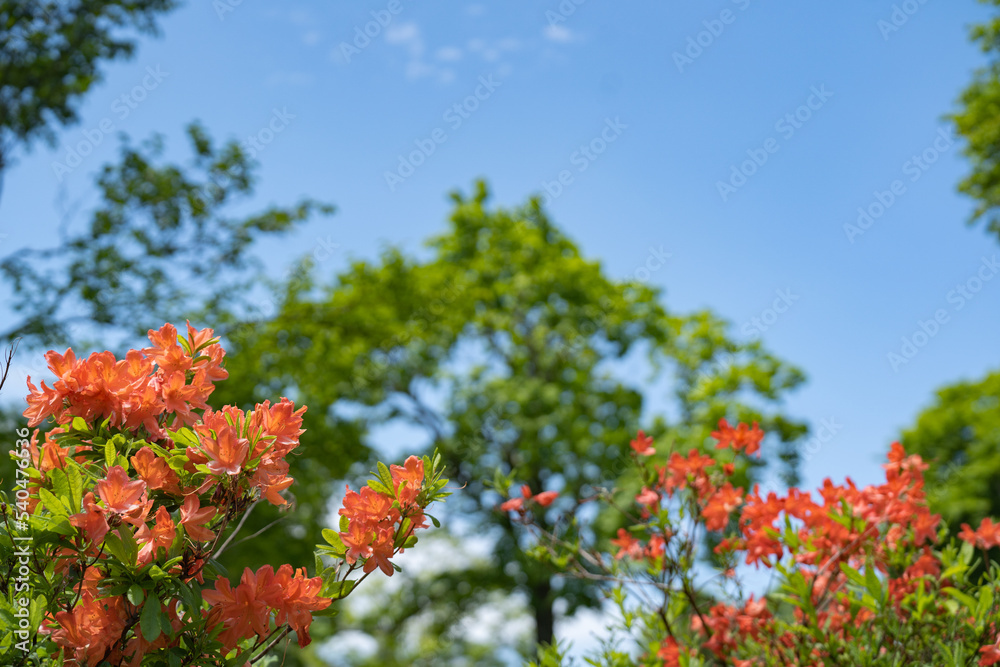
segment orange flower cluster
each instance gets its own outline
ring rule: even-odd
[[[718,440],[717,449],[731,448],[735,452],[744,451],[748,455],[753,454],[759,450],[764,434],[755,421],[751,427],[742,422],[735,428],[731,427],[725,419],[721,419],[719,423],[719,430],[712,432],[711,436]]]
[[[235,649],[241,640],[256,636],[263,640],[269,633],[272,614],[278,627],[286,623],[297,633],[299,645],[303,647],[312,642],[308,632],[312,619],[312,612],[326,609],[332,601],[319,595],[322,584],[321,577],[307,578],[304,569],[293,571],[291,565],[284,564],[275,572],[271,565],[263,566],[255,573],[246,567],[238,585],[234,589],[227,578],[217,580],[215,590],[203,591],[203,597],[212,607],[209,617],[212,626],[221,622],[224,628],[218,638],[228,650]]]
[[[58,424],[67,423],[74,417],[80,417],[89,424],[108,418],[112,427],[136,429],[143,425],[153,438],[166,437],[158,417],[171,412],[181,424],[192,424],[197,418],[192,410],[207,408],[206,399],[214,389],[213,382],[229,376],[221,366],[225,351],[214,341],[212,329],[197,331],[188,323],[188,337],[179,345],[176,328],[169,324],[148,333],[153,346],[142,350],[130,350],[124,360],[116,360],[111,352],[92,353],[86,360],[78,360],[70,348],[62,355],[52,350],[45,355],[49,368],[58,378],[50,389],[43,380],[40,390],[28,379],[28,409],[23,413],[33,428],[52,415]]]
[[[533,496],[529,485],[525,484],[521,486],[522,497],[509,499],[499,506],[500,510],[505,512],[510,511],[515,511],[522,515],[526,513],[528,508],[527,503],[533,502],[542,507],[547,507],[553,503],[559,494],[555,491],[545,491]]]
[[[31,488],[45,487],[55,475],[104,472],[78,502],[80,511],[67,517],[78,533],[69,536],[73,548],[61,548],[56,570],[66,575],[75,563],[84,565],[85,579],[77,586],[77,599],[71,607],[48,616],[41,629],[63,650],[67,665],[90,666],[108,660],[115,664],[139,665],[144,654],[177,641],[162,633],[154,643],[146,642],[135,623],[141,610],[122,595],[111,595],[105,581],[112,558],[123,559],[112,545],[135,543],[134,567],[170,563],[166,573],[186,581],[202,580],[202,567],[226,521],[259,496],[278,506],[287,502],[280,494],[293,483],[285,457],[299,445],[304,409],[285,399],[273,405],[266,401],[247,413],[230,405],[216,412],[204,403],[214,388],[213,382],[228,377],[221,364],[225,354],[210,328],[198,331],[188,325],[187,337],[180,340],[170,324],[148,334],[153,347],[129,351],[123,361],[106,351],[78,361],[72,350],[45,355],[57,381],[38,390],[30,381],[26,416],[35,427],[51,415],[60,426],[48,431],[40,451],[37,430],[27,448],[32,462],[44,475]],[[223,578],[203,598],[212,604],[211,623],[223,625],[222,641],[229,650],[252,635],[266,636],[271,615],[279,626],[286,623],[298,633],[299,644],[307,644],[312,612],[328,607],[332,600],[319,596],[323,581],[284,565],[275,572],[269,565],[254,574],[248,570],[235,590]],[[80,433],[107,427],[125,432],[138,448],[126,461],[121,450],[112,447],[105,470],[105,450],[112,442],[84,439]],[[399,468],[397,494],[404,509],[413,502],[423,477],[422,464],[408,461],[406,469]],[[186,625],[174,601],[162,605],[161,616],[177,631]],[[67,425],[77,418],[87,421],[87,429]],[[36,490],[29,507],[32,512],[40,500]],[[72,434],[67,447],[60,445],[62,438]]]
[[[382,484],[379,490],[371,486],[363,487],[359,493],[348,489],[339,513],[347,522],[345,529],[338,534],[347,550],[346,561],[353,566],[359,559],[364,559],[363,570],[366,574],[378,567],[388,576],[392,576],[394,568],[390,558],[403,548],[398,548],[415,529],[427,527],[425,516],[417,500],[422,488],[424,479],[424,462],[416,456],[410,456],[402,466],[393,465],[389,468],[393,488]]]
[[[864,624],[872,619],[872,612],[852,606],[852,597],[847,594],[850,579],[840,565],[857,572],[872,567],[887,584],[889,602],[899,611],[904,600],[918,590],[921,580],[938,580],[943,566],[931,546],[937,542],[940,517],[928,510],[922,473],[927,467],[918,455],[908,456],[900,444],[893,442],[885,468],[886,483],[859,488],[849,479],[842,486],[825,479],[818,500],[794,487],[782,496],[772,492],[763,497],[757,486],[747,496],[727,479],[734,471],[733,463],[723,463],[694,449],[685,457],[673,452],[666,466],[658,469],[657,484],[642,489],[635,499],[647,521],[662,499],[688,489],[694,520],[709,531],[736,530],[715,548],[724,557],[742,552],[746,563],[765,568],[792,567],[803,576],[811,596],[794,609],[797,621],[820,627],[825,635],[849,641],[865,639]],[[778,630],[765,600],[752,598],[738,605],[718,604],[692,618],[691,631],[701,639],[700,646],[725,663],[745,667],[764,663],[739,657],[736,650],[750,642],[762,650],[786,650],[797,642],[793,630]],[[615,558],[643,561],[655,567],[672,535],[657,528],[650,523],[645,545],[632,531],[622,528],[611,542],[616,548]],[[731,427],[723,419],[714,435],[720,448],[752,454],[759,450],[763,434],[756,425]],[[1000,525],[986,519],[976,531],[965,524],[959,538],[983,550],[1000,546]],[[672,636],[663,641],[657,656],[668,667],[679,666],[686,649]],[[982,649],[980,665],[1000,664],[1000,640]],[[652,448],[641,432],[631,447],[640,454]],[[892,558],[899,553],[915,554],[903,568]],[[814,618],[806,618],[802,608],[814,610]],[[815,665],[823,664],[821,655],[814,655]]]

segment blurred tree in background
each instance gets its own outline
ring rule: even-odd
[[[103,62],[132,55],[136,43],[129,36],[130,29],[142,33],[156,33],[156,18],[176,6],[175,0],[77,0],[73,1],[5,0],[0,3],[0,185],[6,167],[10,164],[12,151],[18,146],[30,147],[32,141],[38,138],[54,141],[54,126],[64,126],[78,121],[77,110],[83,96],[94,85],[102,80],[101,66]]]
[[[216,147],[203,127],[195,123],[186,128],[193,156],[190,164],[158,164],[164,149],[161,137],[155,137],[136,148],[125,143],[118,163],[105,165],[97,181],[100,201],[84,230],[74,231],[62,226],[58,245],[42,249],[25,248],[0,261],[0,272],[14,285],[13,309],[24,318],[1,334],[4,339],[22,338],[27,346],[50,346],[80,339],[74,332],[74,324],[84,333],[99,333],[103,345],[113,345],[108,335],[116,334],[131,343],[166,321],[243,310],[255,298],[252,289],[260,277],[260,264],[249,251],[251,244],[262,236],[286,233],[315,213],[330,214],[333,207],[306,198],[290,207],[272,207],[250,215],[233,215],[233,207],[252,198],[255,166],[235,141]]]
[[[315,214],[330,215],[333,207],[306,198],[289,207],[274,206],[247,215],[232,212],[253,196],[255,166],[235,141],[217,147],[199,124],[192,124],[187,131],[193,157],[187,165],[162,161],[163,141],[157,137],[137,147],[124,144],[119,162],[105,166],[97,180],[100,201],[83,230],[63,229],[59,244],[46,249],[21,249],[0,262],[0,271],[14,289],[13,308],[22,318],[2,334],[2,341],[19,340],[36,382],[47,376],[41,354],[47,347],[122,350],[144,341],[146,332],[166,321],[182,324],[186,317],[206,326],[219,326],[252,313],[264,293],[262,267],[250,250],[256,240],[285,233]],[[292,475],[300,481],[297,511],[283,514],[270,505],[250,513],[241,535],[226,552],[224,561],[238,576],[245,564],[263,557],[270,563],[293,562],[299,567],[312,563],[313,546],[320,542],[320,524],[334,480],[344,477],[350,464],[367,455],[350,433],[332,433],[306,415],[311,437],[330,437],[323,450],[330,456],[292,459]],[[235,381],[221,384],[226,390],[212,401],[216,407],[232,402],[250,409],[254,387],[244,384],[240,372],[234,372]],[[274,538],[252,557],[238,550],[239,540],[279,521],[284,525],[272,537],[286,535],[288,541]],[[9,480],[12,469],[10,459],[0,460],[0,478]],[[294,516],[295,523],[282,520]]]
[[[903,432],[900,439],[907,451],[921,455],[930,466],[926,474],[927,491],[932,511],[940,513],[952,532],[957,534],[963,522],[976,526],[983,518],[1000,512],[1000,373],[994,372],[979,380],[959,382],[939,389],[932,405],[921,412],[912,427]],[[972,83],[961,95],[959,109],[951,117],[959,134],[966,142],[964,152],[971,162],[971,172],[959,185],[959,190],[973,198],[976,204],[970,223],[985,221],[988,232],[1000,238],[1000,119],[1000,12],[987,21],[972,28],[971,37],[987,55],[987,65],[975,73]],[[984,4],[1000,8],[1000,0],[980,0]]]
[[[391,425],[407,425],[400,432],[444,453],[453,480],[463,489],[451,501],[447,524],[457,529],[442,538],[447,568],[439,561],[413,581],[394,585],[375,615],[349,619],[376,638],[378,649],[367,664],[445,664],[449,656],[458,663],[501,664],[495,647],[521,648],[552,639],[556,602],[566,615],[599,601],[599,587],[576,580],[554,580],[550,571],[526,556],[524,534],[495,508],[501,497],[487,485],[498,469],[534,491],[559,490],[569,498],[585,496],[626,470],[629,442],[642,421],[667,441],[701,446],[719,418],[761,422],[785,462],[785,477],[793,479],[797,456],[792,444],[806,429],[780,412],[781,398],[804,380],[800,372],[767,353],[758,342],[740,343],[730,338],[728,325],[706,311],[679,317],[664,310],[658,288],[612,280],[598,262],[590,260],[549,219],[536,199],[517,209],[487,208],[487,187],[481,182],[472,197],[455,196],[448,232],[429,241],[432,256],[422,262],[389,248],[376,263],[357,262],[327,286],[304,278],[284,293],[279,312],[272,320],[244,328],[245,334],[235,338],[234,359],[255,360],[235,373],[272,392],[287,393],[334,420],[350,414],[366,433]],[[477,620],[505,609],[515,617],[528,614],[537,635],[523,645],[497,634],[467,632]],[[646,415],[642,387],[663,378],[668,383],[667,410]],[[595,517],[589,525],[604,536],[614,527]],[[462,544],[479,543],[486,551],[474,558]],[[511,593],[525,602],[511,606]]]
[[[925,474],[931,510],[940,513],[954,535],[958,533],[963,522],[978,526],[983,517],[1000,515],[1000,373],[995,372],[978,381],[962,382],[939,389],[933,404],[921,413],[913,427],[902,433],[901,442],[908,452],[920,454],[930,466]]]
[[[301,456],[292,459],[296,511],[290,516],[268,505],[256,507],[223,558],[235,575],[251,560],[307,565],[340,479],[363,470],[374,440],[401,439],[442,451],[462,491],[448,509],[451,533],[438,532],[439,560],[392,579],[375,600],[379,613],[326,621],[313,632],[317,638],[358,624],[378,645],[365,664],[501,664],[515,652],[533,652],[535,640],[550,641],[557,617],[598,603],[598,586],[557,578],[525,554],[531,543],[495,506],[501,497],[488,483],[498,471],[537,492],[548,489],[564,491],[565,499],[584,496],[619,476],[632,438],[641,424],[663,442],[702,446],[718,418],[760,422],[782,460],[785,481],[794,481],[797,458],[794,444],[806,427],[782,414],[781,399],[804,380],[802,374],[755,343],[736,341],[728,324],[707,311],[678,316],[664,309],[661,290],[640,283],[615,281],[551,222],[536,199],[514,210],[489,207],[485,183],[469,197],[456,195],[449,228],[429,243],[431,256],[421,261],[389,248],[374,262],[357,261],[330,280],[305,259],[289,277],[268,281],[254,259],[256,241],[286,232],[333,207],[310,199],[246,215],[243,207],[253,198],[255,165],[234,142],[219,146],[195,123],[187,131],[192,157],[186,164],[165,162],[162,139],[123,145],[118,162],[105,166],[97,181],[99,202],[81,230],[67,221],[53,247],[17,251],[0,262],[0,272],[12,287],[19,320],[0,331],[4,341],[20,340],[35,369],[46,347],[126,349],[165,321],[215,327],[229,350],[231,381],[221,383],[211,402],[247,406],[280,392],[309,407]],[[0,176],[15,147],[53,136],[53,128],[75,122],[79,100],[100,77],[100,63],[130,54],[134,46],[119,30],[154,31],[156,17],[174,6],[170,0],[132,2],[0,2]],[[593,516],[586,528],[605,538],[617,527],[606,516]],[[489,631],[506,617],[526,630],[521,636]],[[317,664],[316,643],[305,653],[295,653],[288,664]],[[252,558],[240,551],[240,539],[263,532]],[[8,433],[23,420],[10,411],[0,414],[0,426]],[[10,461],[2,458],[0,479],[10,479]],[[762,471],[746,470],[745,479],[760,478]]]
[[[987,22],[973,27],[971,37],[988,57],[987,65],[975,73],[972,83],[963,92],[960,98],[960,107],[951,117],[958,133],[966,142],[964,153],[970,160],[972,168],[971,173],[959,184],[959,190],[973,198],[976,204],[970,223],[985,221],[988,232],[1000,238],[1000,124],[998,120],[1000,116],[1000,15],[996,15]],[[984,4],[1000,7],[1000,0],[978,0]]]

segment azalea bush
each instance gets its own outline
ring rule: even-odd
[[[346,491],[338,530],[324,530],[326,543],[317,548],[314,576],[289,564],[245,569],[235,586],[216,560],[233,542],[250,507],[262,501],[286,507],[291,483],[287,458],[299,445],[303,408],[284,398],[272,405],[268,400],[245,412],[231,405],[215,411],[206,402],[216,382],[225,379],[224,352],[212,330],[188,328],[184,337],[170,324],[149,333],[151,346],[117,359],[108,351],[80,359],[70,350],[46,354],[53,385],[28,383],[28,428],[20,429],[12,455],[17,465],[16,480],[5,480],[0,529],[0,665],[119,666],[243,666],[258,663],[293,632],[300,646],[310,644],[309,628],[314,616],[333,612],[331,606],[377,569],[390,577],[397,568],[391,558],[417,542],[416,531],[427,526],[426,506],[447,495],[438,459],[409,457],[402,466],[378,464],[374,478],[358,491]]]
[[[998,627],[1000,568],[986,560],[986,551],[1000,545],[1000,526],[987,518],[976,528],[965,524],[960,534],[949,540],[938,516],[929,512],[924,491],[923,461],[894,442],[884,467],[885,483],[859,488],[849,479],[840,486],[827,479],[815,496],[794,487],[782,494],[734,485],[745,458],[758,453],[764,434],[755,424],[731,427],[724,419],[713,434],[717,448],[712,455],[696,448],[683,453],[640,432],[631,444],[634,467],[643,484],[638,494],[603,490],[578,502],[577,509],[593,503],[618,514],[623,525],[609,544],[596,544],[577,529],[571,511],[554,531],[542,531],[534,519],[551,499],[531,496],[509,500],[501,507],[535,534],[534,555],[569,575],[610,583],[608,593],[619,618],[603,648],[587,661],[594,665],[736,666],[928,666],[991,665],[1000,663]],[[561,649],[550,647],[539,658],[543,666],[562,664]]]

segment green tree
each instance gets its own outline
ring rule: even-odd
[[[157,136],[136,148],[124,143],[118,163],[105,165],[97,181],[100,201],[84,230],[61,229],[58,245],[42,249],[24,248],[2,260],[0,273],[14,285],[13,309],[23,317],[0,336],[4,339],[22,338],[28,346],[64,344],[81,338],[73,332],[99,333],[104,345],[112,345],[108,337],[117,334],[120,347],[143,337],[150,328],[158,328],[163,322],[201,315],[212,319],[247,306],[261,271],[249,248],[259,237],[287,232],[315,213],[330,214],[333,207],[308,199],[288,207],[271,207],[249,215],[233,215],[233,209],[253,196],[255,165],[234,141],[216,147],[204,128],[195,123],[186,128],[193,156],[189,164],[162,163],[163,141]]]
[[[987,515],[995,516],[1000,508],[1000,412],[1000,373],[994,372],[979,380],[958,382],[939,389],[932,404],[920,413],[912,427],[902,433],[901,442],[907,450],[921,455],[929,465],[926,477],[931,510],[940,513],[952,532],[958,531],[962,523],[976,524]],[[988,232],[1000,238],[1000,127],[997,120],[1000,115],[1000,12],[995,12],[991,19],[972,28],[971,37],[987,56],[987,64],[976,72],[971,83],[962,93],[958,111],[950,116],[957,131],[966,141],[964,152],[971,164],[971,172],[959,185],[959,190],[974,198],[976,203],[971,222],[985,221]],[[1000,0],[979,0],[985,4],[1000,8]]]
[[[1000,372],[992,372],[980,380],[956,383],[938,390],[933,404],[921,412],[913,426],[902,434],[900,441],[907,451],[921,455],[929,466],[925,474],[931,510],[942,515],[953,534],[959,532],[962,522],[976,527],[984,517],[1000,515]]]
[[[515,593],[523,596],[539,642],[552,640],[557,599],[568,614],[599,601],[597,586],[559,578],[528,556],[525,535],[496,506],[501,497],[490,484],[497,471],[536,492],[551,489],[563,492],[563,504],[607,484],[627,468],[628,443],[642,423],[662,440],[702,445],[718,419],[759,421],[785,463],[784,474],[792,480],[797,459],[794,444],[806,427],[781,414],[781,398],[804,380],[802,374],[754,343],[733,341],[728,324],[706,311],[680,317],[665,311],[657,288],[612,280],[599,262],[583,258],[579,248],[551,221],[535,198],[517,209],[489,208],[487,187],[480,182],[471,198],[456,194],[448,231],[429,242],[431,256],[421,261],[390,247],[376,263],[357,262],[324,287],[304,278],[285,292],[276,318],[246,327],[236,341],[235,357],[254,360],[261,386],[279,387],[335,420],[351,416],[364,443],[379,426],[406,424],[408,437],[443,452],[452,479],[462,490],[451,502],[449,523],[469,526],[446,539],[458,569],[402,584],[401,591],[362,624],[378,638],[378,651],[369,664],[441,664],[449,657],[478,664],[500,664],[495,636],[485,646],[461,632],[468,619]],[[671,382],[670,409],[661,414],[644,414],[643,387],[662,378]],[[489,557],[461,559],[461,545],[476,536],[491,544]],[[414,627],[431,628],[415,634],[436,637],[423,647],[407,641]],[[604,536],[613,526],[598,516],[588,526]],[[647,377],[633,377],[636,362]]]
[[[157,17],[176,6],[174,0],[78,0],[71,1],[5,0],[0,3],[0,179],[10,162],[12,151],[18,144],[28,148],[36,138],[54,141],[54,127],[76,123],[79,102],[92,86],[102,80],[101,65],[105,62],[132,55],[135,47],[131,32],[155,33]]]
[[[959,190],[975,199],[976,205],[970,223],[985,222],[988,232],[1000,238],[1000,125],[997,121],[1000,110],[1000,13],[984,23],[975,25],[971,32],[971,37],[988,57],[988,64],[976,71],[971,83],[961,94],[959,108],[951,117],[957,131],[966,141],[964,152],[971,162],[971,173],[959,184]],[[1000,8],[1000,0],[978,0],[985,4]]]
[[[0,272],[14,287],[13,310],[21,316],[2,336],[3,341],[19,340],[31,350],[72,345],[80,352],[97,347],[121,351],[144,341],[147,333],[168,321],[182,324],[187,317],[199,326],[224,327],[238,317],[245,321],[263,292],[260,263],[253,254],[253,244],[263,237],[271,238],[287,232],[314,215],[332,214],[333,207],[307,198],[289,206],[272,206],[247,214],[246,204],[253,194],[256,166],[234,141],[218,146],[197,123],[187,129],[192,158],[183,165],[163,160],[164,143],[157,137],[136,147],[124,143],[119,162],[105,166],[98,180],[100,200],[83,229],[66,229],[55,246],[42,249],[23,248],[2,261]],[[343,478],[350,464],[367,455],[364,449],[340,449],[340,444],[357,442],[350,432],[331,432],[320,427],[322,420],[311,419],[302,446],[308,457],[293,457],[291,472],[298,482],[298,511],[283,513],[267,504],[250,513],[240,535],[227,548],[224,562],[238,575],[246,564],[263,558],[272,563],[291,562],[298,567],[313,563],[311,545],[321,542],[319,517],[324,516],[332,479]],[[230,403],[252,409],[256,387],[241,382],[220,382],[220,391],[211,398],[216,407]],[[238,549],[242,539],[277,523],[284,524],[249,555]],[[321,450],[329,456],[316,457],[310,437],[330,437]],[[0,478],[10,479],[11,461],[0,458]]]

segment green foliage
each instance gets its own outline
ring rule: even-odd
[[[979,381],[961,382],[938,390],[933,404],[921,413],[913,426],[902,434],[900,441],[908,451],[921,455],[930,467],[926,473],[929,503],[933,511],[940,513],[952,532],[957,533],[963,522],[975,526],[983,517],[1000,515],[1000,438],[1000,372],[992,372]]]
[[[964,152],[972,164],[972,172],[959,184],[959,190],[977,200],[971,222],[985,221],[988,232],[1000,238],[1000,139],[1000,124],[997,119],[1000,108],[1000,16],[995,16],[986,22],[973,27],[971,37],[988,57],[988,64],[976,72],[972,82],[962,93],[958,110],[950,116],[958,133],[967,140]],[[984,4],[1000,7],[1000,0],[979,0]]]
[[[232,206],[252,196],[255,165],[234,141],[217,148],[200,124],[191,124],[186,131],[194,154],[190,165],[156,164],[165,149],[159,136],[136,148],[124,144],[119,163],[105,166],[98,180],[101,201],[85,230],[63,236],[57,246],[42,250],[25,249],[3,260],[0,270],[12,283],[15,295],[14,308],[24,319],[1,335],[6,339],[22,337],[27,345],[63,345],[74,339],[72,323],[83,323],[102,332],[105,346],[111,330],[136,338],[165,320],[176,320],[202,313],[216,315],[240,307],[254,276],[249,246],[258,238],[288,231],[315,212],[329,215],[333,208],[306,198],[292,207],[272,207],[246,217],[232,216]]]
[[[101,63],[132,55],[136,43],[122,32],[129,28],[148,33],[155,32],[157,15],[168,12],[177,4],[172,0],[80,0],[73,2],[42,0],[6,0],[0,3],[0,174],[9,162],[11,150],[17,144],[29,145],[34,138],[54,139],[53,126],[77,122],[77,108],[83,95],[102,79]]]
[[[376,263],[356,262],[325,286],[308,273],[285,287],[277,317],[235,328],[230,338],[242,351],[236,357],[254,361],[255,385],[292,393],[318,410],[309,429],[343,429],[351,423],[360,443],[377,427],[398,423],[419,429],[429,447],[436,447],[461,490],[450,507],[475,528],[457,539],[477,534],[495,544],[488,562],[440,575],[443,581],[469,581],[471,591],[445,586],[440,597],[411,596],[380,609],[377,624],[380,651],[373,664],[411,664],[416,658],[402,650],[391,658],[389,633],[403,632],[415,611],[446,628],[515,589],[525,595],[541,639],[550,640],[556,599],[565,600],[569,614],[600,599],[593,584],[570,580],[556,587],[551,570],[527,556],[523,533],[495,508],[501,498],[489,483],[498,467],[504,476],[537,492],[552,488],[574,497],[614,480],[629,465],[628,444],[643,415],[642,379],[624,376],[624,363],[645,360],[656,378],[672,379],[670,401],[680,417],[654,416],[656,434],[703,443],[710,430],[692,426],[692,419],[758,421],[775,435],[771,442],[785,458],[785,472],[792,476],[796,460],[792,444],[806,429],[780,411],[780,398],[803,381],[801,373],[754,343],[733,341],[727,323],[706,312],[680,317],[663,309],[660,290],[640,283],[622,283],[609,278],[600,263],[584,258],[578,247],[549,219],[536,199],[514,210],[487,207],[488,191],[482,182],[470,198],[456,194],[448,231],[430,241],[431,256],[420,261],[390,247]],[[604,536],[615,526],[603,520],[588,527]]]

